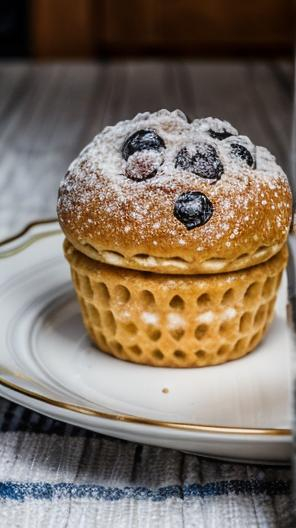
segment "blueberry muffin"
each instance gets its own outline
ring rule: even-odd
[[[254,145],[248,137],[240,135],[228,122],[213,118],[196,119],[190,123],[182,112],[162,110],[158,112],[138,114],[135,118],[103,129],[70,166],[60,187],[58,202],[58,217],[66,238],[64,246],[66,258],[69,262],[85,325],[92,340],[100,349],[122,359],[150,365],[178,367],[204,366],[220,363],[243,356],[260,342],[272,320],[274,303],[282,272],[287,262],[286,242],[291,220],[291,194],[286,176],[267,149]]]

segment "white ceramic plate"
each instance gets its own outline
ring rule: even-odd
[[[85,334],[74,292],[70,280],[69,270],[62,253],[62,235],[55,221],[33,224],[19,235],[1,245],[0,252],[0,315],[1,319],[0,340],[0,395],[51,417],[109,435],[139,442],[189,451],[205,455],[236,460],[281,463],[288,462],[291,450],[290,375],[290,355],[292,341],[286,321],[287,287],[284,279],[277,304],[275,321],[265,340],[255,351],[244,358],[219,366],[196,369],[173,369],[142,366],[124,362],[100,352],[91,345]]]

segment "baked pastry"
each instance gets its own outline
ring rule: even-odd
[[[101,349],[123,359],[145,364],[167,366],[200,366],[221,363],[244,355],[255,347],[266,331],[272,319],[274,301],[282,272],[287,262],[286,242],[291,220],[291,194],[286,176],[267,149],[253,145],[249,138],[240,135],[228,122],[213,118],[197,119],[189,123],[183,112],[162,110],[155,113],[138,114],[135,118],[104,129],[82,152],[70,166],[60,188],[58,202],[58,218],[66,236],[65,254],[71,266],[74,285],[77,291],[85,325],[93,342]]]

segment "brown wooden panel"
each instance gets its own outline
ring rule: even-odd
[[[150,0],[129,0],[128,4],[119,0],[104,0],[104,24],[101,33],[97,33],[98,41],[108,51],[138,53],[150,51],[157,51],[167,53],[176,53],[197,54],[206,52],[262,50],[285,50],[292,46],[293,36],[293,4],[291,0],[258,0],[237,2],[237,0],[172,0],[168,1]]]
[[[94,54],[96,36],[94,30],[95,26],[94,23],[93,0],[31,0],[31,21],[32,51],[35,56],[44,58],[51,57],[87,57]]]
[[[82,57],[121,54],[143,55],[148,54],[176,55],[234,54],[239,53],[282,52],[292,49],[293,37],[293,0],[252,0],[248,1],[226,0],[131,0],[127,2],[120,0],[32,0],[32,38],[34,54],[38,57]]]

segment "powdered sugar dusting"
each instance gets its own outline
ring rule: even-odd
[[[282,237],[286,236],[289,225],[290,207],[288,183],[285,175],[267,149],[253,145],[249,138],[239,135],[229,123],[215,118],[196,119],[190,124],[181,111],[160,110],[159,112],[138,114],[133,120],[123,121],[112,127],[107,127],[87,146],[70,166],[64,180],[61,184],[58,202],[58,215],[64,229],[75,232],[76,238],[90,240],[97,237],[103,241],[111,240],[110,246],[131,245],[131,251],[144,246],[155,256],[164,248],[171,248],[174,256],[182,255],[188,245],[196,250],[196,258],[204,250],[211,251],[215,255],[222,251],[222,240],[227,238],[227,245],[223,243],[223,251],[230,251],[239,242],[242,247],[250,238],[250,232],[256,233],[258,226],[264,231],[260,236],[266,240],[275,227]],[[194,151],[195,145],[207,143],[214,147],[225,170],[219,181],[213,182],[176,166],[176,156],[183,146]],[[207,224],[188,232],[185,227],[173,215],[174,202],[181,193],[191,190],[199,190],[210,199],[214,207],[214,214]],[[160,153],[146,150],[136,153],[127,161],[123,159],[121,151],[124,141],[136,130],[147,129],[156,131],[164,141],[165,147]],[[232,142],[239,143],[248,149],[256,161],[256,168],[252,169],[241,159],[230,151]],[[233,134],[222,141],[210,135],[209,130],[220,132],[226,131]],[[261,221],[269,207],[270,225]],[[143,168],[144,179],[138,178],[139,163]],[[146,179],[152,172],[154,176]]]
[[[163,162],[163,154],[154,150],[143,150],[145,151],[136,152],[127,159],[125,170],[125,175],[130,178],[136,181],[143,180],[154,176],[157,170],[159,169]]]

